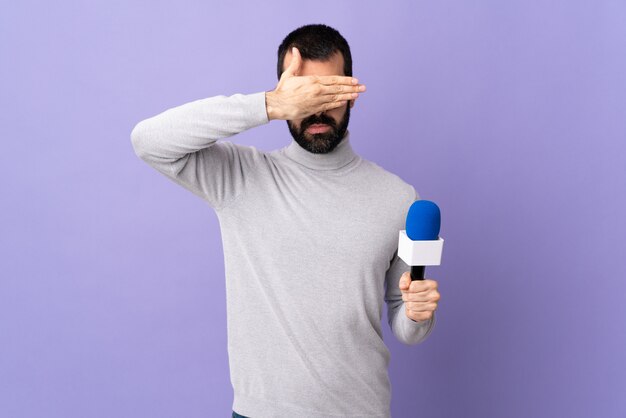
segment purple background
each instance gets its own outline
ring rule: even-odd
[[[446,240],[442,266],[427,269],[427,277],[438,280],[441,294],[436,331],[421,346],[400,345],[384,322],[385,339],[392,352],[393,417],[626,417],[626,295],[624,250],[626,195],[626,4],[622,1],[418,1],[393,4],[325,1],[305,2],[110,1],[3,2],[0,18],[1,67],[0,160],[2,195],[0,310],[0,417],[49,418],[230,417],[232,393],[228,374],[223,259],[218,218],[199,198],[164,178],[134,155],[129,135],[136,122],[184,102],[220,94],[251,93],[275,88],[276,48],[288,32],[305,23],[326,23],[340,30],[352,47],[355,74],[368,88],[353,108],[350,126],[354,150],[413,184],[423,198],[436,201],[442,209],[442,235]],[[291,139],[285,121],[274,121],[230,139],[268,151],[288,144]]]

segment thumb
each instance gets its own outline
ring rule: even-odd
[[[292,54],[290,63],[287,69],[283,72],[283,76],[293,76],[297,75],[298,71],[300,70],[301,62],[301,57],[299,52],[297,48],[293,46],[292,50]]]
[[[409,289],[411,281],[410,274],[409,272],[405,272],[401,277],[401,278],[399,282],[399,287],[400,289],[405,291]]]

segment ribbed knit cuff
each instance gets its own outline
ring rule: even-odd
[[[433,315],[430,319],[417,322],[408,317],[404,311],[401,314],[401,326],[405,332],[405,336],[411,341],[415,343],[424,340],[428,335],[433,328],[435,323],[435,312],[433,312]]]
[[[264,124],[269,122],[269,118],[267,113],[266,100],[265,96],[266,92],[262,91],[246,95],[246,100],[249,100],[250,108],[252,113],[250,114],[251,120],[255,125],[259,125]]]

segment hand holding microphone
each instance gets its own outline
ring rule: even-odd
[[[424,279],[425,265],[440,265],[443,243],[443,239],[439,237],[440,223],[440,211],[437,205],[433,202],[425,200],[417,200],[411,205],[407,216],[406,229],[399,232],[398,255],[407,265],[411,266],[411,271],[402,275],[399,286],[402,292],[402,298],[405,304],[405,312],[408,317],[416,322],[430,319],[437,307],[440,298],[436,280]]]

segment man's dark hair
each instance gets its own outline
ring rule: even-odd
[[[342,35],[336,30],[324,24],[309,24],[298,28],[287,35],[278,48],[277,74],[279,81],[283,70],[283,66],[285,55],[293,47],[297,47],[303,59],[322,61],[326,61],[330,59],[332,55],[338,51],[342,54],[344,61],[344,72],[345,76],[352,76],[352,61],[350,49],[348,43]]]

